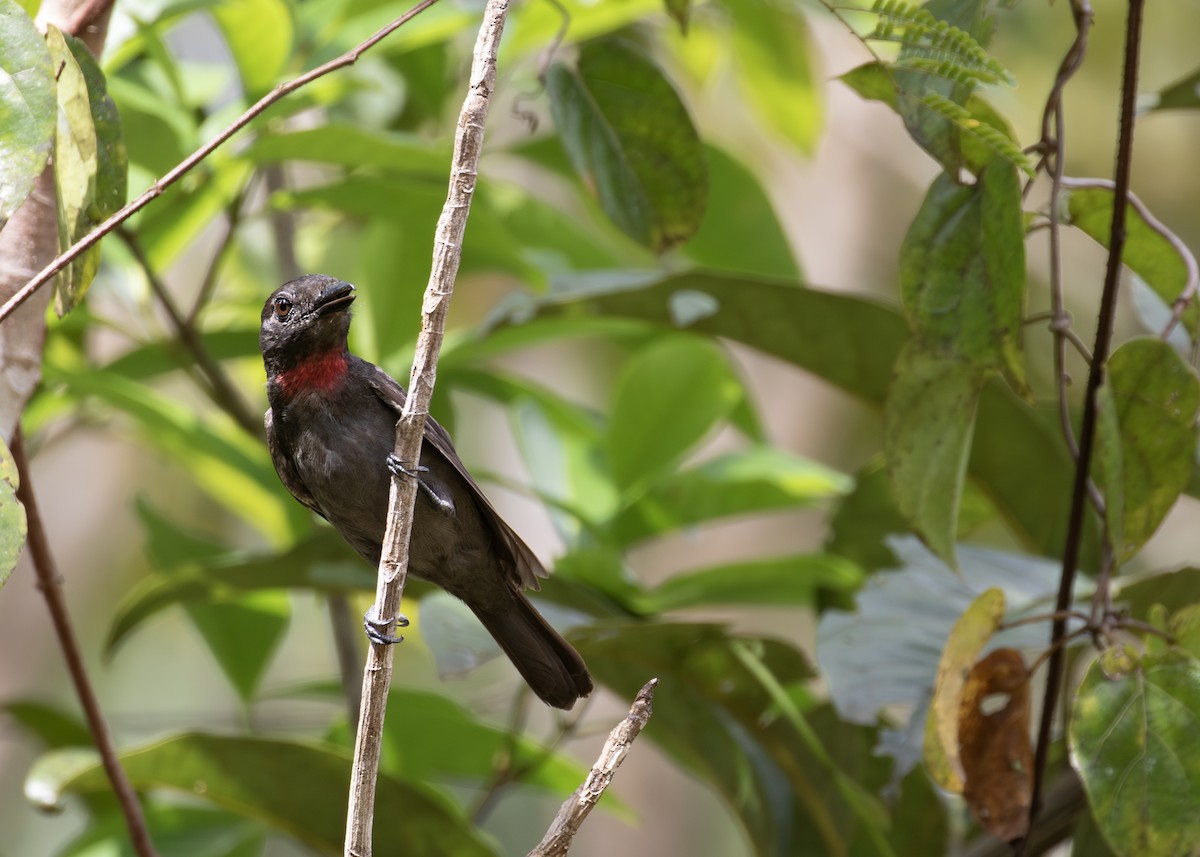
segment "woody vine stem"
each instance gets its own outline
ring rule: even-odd
[[[1087,382],[1067,534],[1056,606],[1056,613],[1065,614],[1070,607],[1082,540],[1085,513],[1088,500],[1088,482],[1096,432],[1097,390],[1102,382],[1110,349],[1122,257],[1126,235],[1125,225],[1130,183],[1138,70],[1144,0],[1129,0],[1124,50],[1119,139],[1117,145],[1109,251],[1090,370]],[[1048,663],[1043,708],[1039,724],[1030,809],[1030,828],[1036,820],[1040,806],[1051,732],[1062,679],[1064,652],[1059,642],[1066,632],[1066,618],[1064,614],[1053,621],[1050,645],[1053,651]],[[1072,6],[1077,10],[1087,5],[1076,1]],[[1018,845],[1016,851],[1022,854],[1024,845]],[[1055,158],[1062,159],[1060,149]]]

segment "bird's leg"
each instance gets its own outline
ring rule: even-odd
[[[428,472],[428,468],[422,465],[411,467],[402,462],[394,453],[389,453],[386,460],[387,466],[390,472],[397,476],[406,476],[417,480],[418,487],[424,491],[439,511],[452,517],[456,510],[453,500],[449,495],[439,494],[437,490],[420,477],[420,473]]]
[[[392,618],[374,618],[376,611],[374,605],[364,614],[364,627],[366,634],[371,641],[378,644],[387,645],[399,643],[404,639],[402,635],[392,636],[388,632],[393,620],[399,628],[407,627],[410,623],[408,619],[402,614]]]

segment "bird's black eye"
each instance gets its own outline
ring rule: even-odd
[[[288,298],[281,296],[276,298],[273,302],[274,309],[276,317],[280,319],[284,319],[289,315],[292,308],[292,303]]]

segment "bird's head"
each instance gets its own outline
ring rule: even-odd
[[[349,307],[356,297],[353,285],[330,276],[313,274],[303,276],[285,284],[273,292],[266,302],[261,313],[260,345],[269,379],[273,381],[279,376],[295,376],[294,381],[299,381],[322,367],[334,368],[333,363],[345,367],[350,316]],[[327,370],[318,375],[328,375]]]

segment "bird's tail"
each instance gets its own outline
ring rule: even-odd
[[[589,695],[594,687],[583,659],[569,643],[558,634],[521,593],[515,592],[511,604],[502,610],[486,611],[472,607],[477,617],[494,638],[536,695],[549,705],[562,709],[571,709],[577,699]]]

